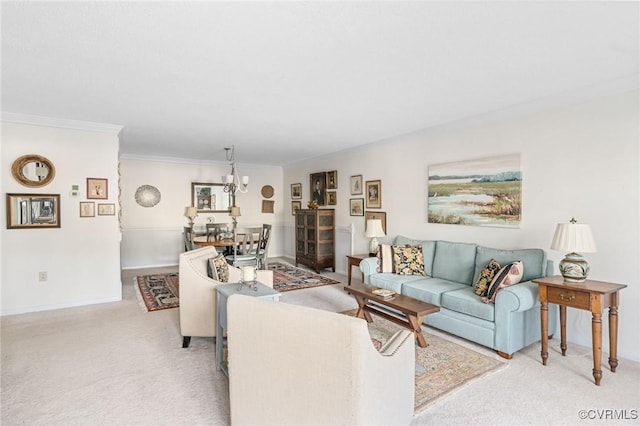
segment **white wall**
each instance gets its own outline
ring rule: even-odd
[[[86,131],[40,125],[22,124],[4,121],[2,125],[1,159],[2,163],[1,181],[2,193],[60,194],[60,213],[61,227],[54,229],[6,229],[6,203],[0,203],[4,223],[1,233],[2,259],[1,305],[2,315],[121,300],[122,294],[120,267],[118,215],[79,218],[79,201],[86,201],[86,177],[108,178],[108,200],[99,200],[105,203],[117,203],[118,187],[117,161],[118,155],[118,130],[104,131]],[[56,174],[52,183],[40,188],[29,188],[21,185],[11,176],[11,165],[16,158],[25,154],[37,154],[46,157],[54,164]],[[80,197],[72,198],[69,194],[73,184],[80,186]],[[45,283],[38,280],[40,271],[47,271],[48,279]]]
[[[230,167],[221,151],[221,162],[192,162],[150,159],[122,158],[120,162],[123,239],[122,246],[122,268],[135,268],[178,264],[179,253],[183,251],[182,232],[189,220],[184,216],[185,207],[191,205],[191,182],[221,183],[221,175],[230,174]],[[240,163],[237,167],[237,173],[250,176],[249,191],[245,194],[237,193],[236,204],[241,207],[242,216],[238,218],[238,226],[253,226],[267,223],[273,226],[269,252],[269,256],[279,256],[282,252],[282,242],[281,219],[283,215],[282,167],[244,165]],[[161,202],[152,208],[142,207],[136,203],[134,195],[138,187],[145,184],[155,186],[161,193]],[[261,188],[265,185],[271,185],[274,189],[274,213],[262,213],[262,201]],[[224,213],[205,214],[201,212],[195,222],[195,227],[203,226],[211,216],[214,222],[231,222],[231,217]]]
[[[590,278],[629,285],[621,292],[619,356],[640,361],[640,326],[639,247],[640,235],[638,91],[626,93],[483,125],[419,132],[360,148],[287,166],[284,170],[284,187],[289,188],[291,183],[302,183],[303,207],[309,199],[309,173],[321,171],[338,170],[338,181],[336,215],[337,226],[344,228],[354,225],[354,253],[367,252],[367,240],[364,236],[364,218],[349,216],[349,199],[363,196],[351,196],[349,188],[350,176],[362,173],[364,180],[382,179],[382,211],[387,212],[388,243],[398,234],[416,238],[472,242],[499,248],[539,247],[544,249],[556,264],[565,254],[548,250],[557,223],[575,217],[581,222],[591,224],[599,252],[586,255],[591,265]],[[486,157],[505,153],[520,153],[523,176],[523,210],[520,229],[431,224],[426,221],[428,165],[433,164]],[[568,315],[568,340],[590,346],[591,314],[571,309]],[[284,215],[285,225],[292,237],[285,239],[284,253],[293,256],[292,216]],[[351,248],[337,247],[338,270],[346,270],[344,252]],[[605,332],[603,350],[608,350],[607,319],[603,325]]]

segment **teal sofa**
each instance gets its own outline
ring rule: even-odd
[[[422,323],[496,350],[502,357],[511,358],[512,354],[525,347],[540,340],[540,305],[538,297],[538,286],[530,280],[553,274],[553,262],[547,259],[543,249],[500,250],[471,243],[412,239],[397,235],[392,245],[422,245],[426,276],[377,273],[378,261],[376,257],[364,259],[360,264],[365,283],[377,287],[390,289],[398,293],[439,306],[440,312],[426,316]],[[494,303],[482,303],[481,297],[475,294],[474,285],[484,267],[493,258],[503,265],[515,261],[523,261],[524,272],[521,283],[500,289]],[[558,310],[549,306],[549,330],[556,330]]]

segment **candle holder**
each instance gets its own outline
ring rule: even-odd
[[[252,290],[257,291],[257,274],[255,266],[245,266],[240,268],[242,273],[237,291],[241,291],[244,285],[248,285]]]

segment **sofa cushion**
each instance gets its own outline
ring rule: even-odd
[[[465,284],[471,286],[473,282],[476,260],[476,244],[441,241],[437,241],[433,265],[433,271],[431,275],[434,277]],[[487,262],[482,264],[483,267]]]
[[[422,245],[422,249],[426,275],[432,275],[434,254],[435,254],[436,241],[432,240],[417,240],[402,236],[398,235],[394,241],[394,245],[401,245],[399,246],[410,245],[414,246],[418,245]]]
[[[394,267],[395,273],[402,275],[418,275],[425,276],[424,260],[421,245],[413,246],[408,245],[406,246],[396,246],[392,246]]]
[[[466,285],[438,278],[429,278],[421,277],[424,279],[407,282],[402,286],[402,294],[419,300],[439,306],[441,306],[441,296],[447,292],[468,287]]]
[[[459,313],[469,315],[481,319],[489,321],[494,321],[495,304],[484,304],[481,300],[475,293],[473,288],[464,286],[466,287],[464,288],[447,292],[442,295],[442,307]]]
[[[485,296],[488,288],[497,272],[501,269],[500,265],[495,259],[491,259],[485,266],[481,272],[474,285],[475,293],[480,296]]]
[[[478,279],[483,268],[491,259],[495,259],[501,266],[516,261],[522,261],[524,268],[524,274],[521,281],[528,281],[532,279],[545,276],[546,272],[546,254],[544,250],[540,249],[500,250],[481,246],[477,246],[474,281]]]
[[[402,294],[404,286],[411,282],[425,280],[427,277],[416,275],[402,275],[391,273],[378,273],[370,276],[370,285],[395,291],[397,293]]]
[[[497,293],[504,287],[516,284],[520,282],[523,276],[523,263],[520,261],[516,261],[508,264],[501,268],[492,281],[488,289],[487,290],[486,297],[481,300],[485,303],[494,303]]]

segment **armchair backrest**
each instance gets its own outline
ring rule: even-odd
[[[233,294],[228,301],[227,308],[228,355],[231,423],[235,425],[260,424],[264,425],[335,424],[407,424],[412,420],[414,403],[415,348],[413,335],[405,330],[400,331],[390,340],[396,346],[381,353],[374,348],[368,330],[366,321],[345,315],[284,303]]]

